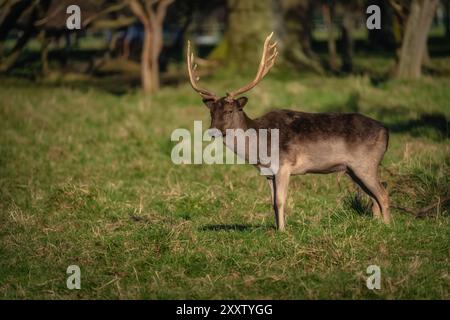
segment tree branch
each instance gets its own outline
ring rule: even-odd
[[[174,0],[161,0],[158,5],[156,15],[157,23],[162,24],[166,15],[168,6],[172,3],[173,3]]]
[[[405,19],[406,15],[404,11],[404,9],[402,5],[398,3],[394,0],[389,0],[389,3],[393,9],[395,14],[401,19]]]
[[[113,5],[98,13],[93,15],[90,17],[84,20],[83,25],[85,27],[93,21],[101,17],[110,13],[122,10],[127,4],[125,3],[118,3],[120,4]]]
[[[130,7],[131,10],[146,27],[150,27],[150,20],[148,16],[146,15],[145,10],[138,0],[129,0],[128,3]]]
[[[391,205],[391,207],[411,214],[415,217],[418,218],[422,218],[426,217],[431,210],[450,201],[450,196],[448,196],[442,199],[440,197],[439,200],[435,203],[429,205],[421,209],[416,209],[408,208],[396,205]]]

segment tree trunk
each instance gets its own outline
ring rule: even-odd
[[[353,39],[354,19],[352,13],[347,9],[344,14],[343,21],[341,27],[341,47],[342,45],[341,54],[342,63],[341,70],[344,72],[353,72],[353,58],[354,44]]]
[[[328,62],[331,70],[336,71],[337,69],[337,63],[336,42],[334,38],[334,28],[332,14],[332,9],[328,3],[322,4],[322,10],[323,20],[327,29],[327,33],[328,55]]]
[[[167,7],[175,0],[164,0],[154,1],[146,0],[144,4],[136,0],[134,0],[129,2],[130,8],[139,19],[143,25],[144,29],[144,38],[143,47],[141,53],[141,78],[144,94],[152,93],[160,89],[159,66],[159,58],[163,45],[162,29],[164,19],[167,12]]]
[[[154,37],[152,49],[151,64],[151,71],[153,83],[153,90],[156,91],[160,89],[160,79],[159,75],[160,73],[159,58],[163,47],[163,43],[162,26],[160,25],[154,25],[153,27],[154,31],[153,36]]]
[[[445,34],[447,39],[450,39],[450,0],[446,0],[444,1],[445,21]]]
[[[226,40],[228,44],[227,59],[231,65],[241,68],[256,68],[255,61],[259,61],[262,47],[264,40],[275,28],[275,24],[276,20],[273,15],[275,13],[272,9],[273,4],[271,0],[228,0],[227,3],[229,9],[228,18],[228,31]],[[273,40],[279,40],[279,35],[274,35]]]
[[[144,93],[153,93],[159,89],[159,78],[158,61],[154,59],[155,53],[155,47],[153,42],[154,40],[154,34],[150,28],[145,28],[144,41],[141,56],[141,77],[143,89]]]
[[[292,63],[295,68],[300,69],[310,69],[320,74],[324,73],[319,59],[313,51],[311,46],[312,36],[312,31],[313,3],[309,0],[284,0],[281,2],[284,15],[285,30],[283,40],[286,45],[283,52],[286,61]]]
[[[422,66],[425,67],[430,67],[431,65],[431,59],[429,54],[428,45],[426,41],[423,54],[422,59]]]
[[[405,79],[416,79],[420,78],[423,58],[425,53],[428,34],[435,12],[439,0],[413,0],[411,4],[409,16],[408,16],[399,56],[399,60],[397,68],[397,77]]]
[[[285,11],[284,16],[286,24],[287,36],[292,32],[292,40],[299,43],[300,49],[307,57],[316,58],[311,46],[312,36],[313,22],[312,20],[314,12],[314,6],[311,0],[284,0],[282,3],[283,10]],[[293,43],[289,41],[288,43],[292,45]]]
[[[41,44],[41,72],[43,76],[44,76],[48,75],[50,70],[49,69],[48,54],[48,50],[50,42],[45,30],[41,30],[38,37]]]

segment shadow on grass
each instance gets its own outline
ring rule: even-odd
[[[240,224],[208,224],[198,229],[201,231],[237,231],[242,232],[251,231],[259,229],[269,230],[270,229],[274,229],[274,226],[264,225]]]
[[[439,137],[446,139],[450,138],[450,123],[444,114],[440,113],[423,113],[416,119],[412,119],[395,123],[388,126],[392,132],[410,132],[414,136],[420,135],[420,129],[433,129],[437,132]]]
[[[361,216],[372,216],[372,213],[371,208],[369,202],[364,200],[359,192],[355,194],[350,194],[343,199],[343,204],[344,208],[349,210]]]

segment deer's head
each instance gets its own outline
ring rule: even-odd
[[[199,78],[195,73],[197,66],[194,61],[194,56],[190,48],[190,42],[188,42],[187,59],[187,65],[190,82],[194,90],[199,93],[203,99],[203,103],[209,108],[211,116],[211,128],[215,128],[219,130],[224,134],[227,129],[233,129],[244,128],[246,118],[243,109],[247,102],[247,97],[238,97],[256,86],[268,72],[273,65],[278,54],[276,47],[276,43],[270,43],[273,32],[265,39],[263,52],[260,64],[254,80],[243,87],[231,92],[227,93],[224,97],[220,97],[210,91],[199,87],[197,83]]]

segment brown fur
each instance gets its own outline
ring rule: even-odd
[[[390,220],[388,195],[379,180],[377,171],[380,163],[387,149],[389,136],[388,131],[380,122],[356,113],[307,113],[288,110],[278,110],[270,112],[256,119],[250,119],[243,110],[248,98],[243,97],[236,99],[226,97],[218,99],[205,99],[204,102],[211,111],[211,128],[217,128],[224,134],[227,129],[279,129],[280,147],[280,169],[269,181],[272,193],[272,202],[274,208],[277,228],[283,231],[285,227],[284,209],[290,175],[313,173],[329,173],[339,171],[344,171],[372,198],[373,204],[372,209],[375,216],[382,219],[388,224]]]

